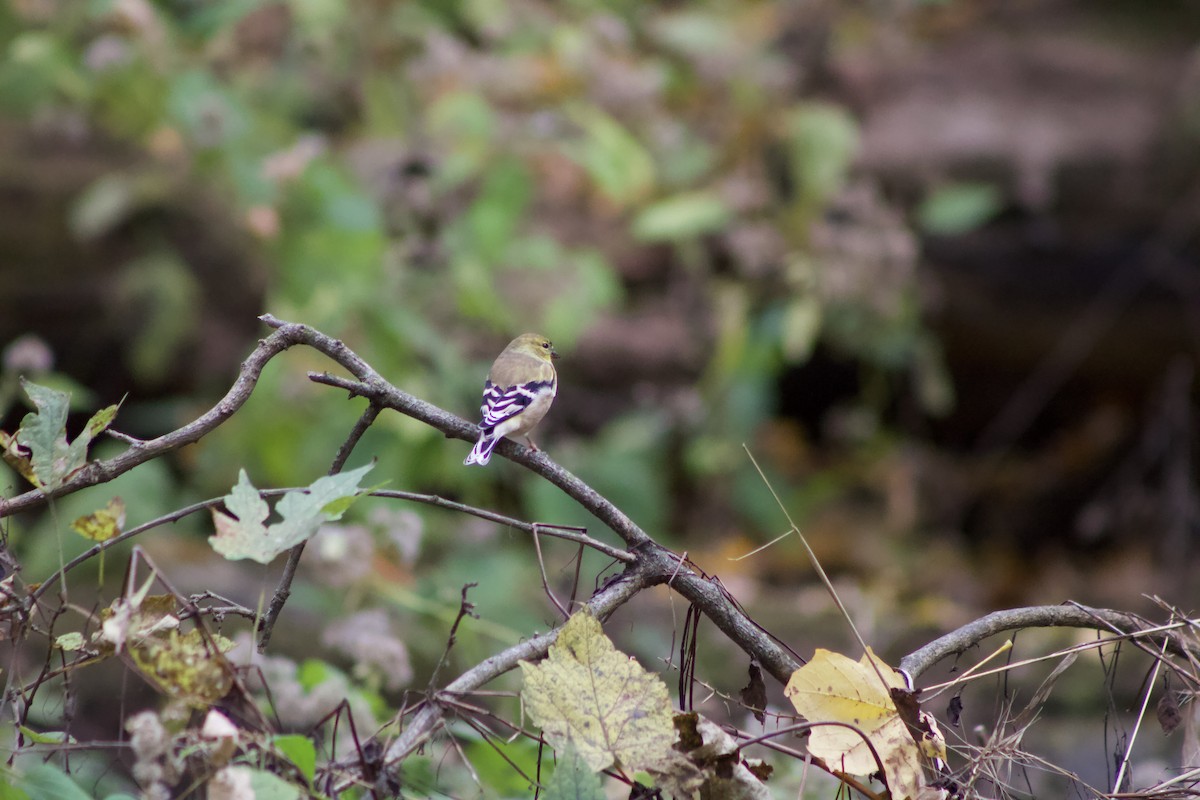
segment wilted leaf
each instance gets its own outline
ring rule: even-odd
[[[645,671],[636,661],[620,652],[603,633],[599,622],[585,610],[575,613],[562,628],[546,659],[537,665],[521,662],[525,683],[521,696],[525,708],[557,751],[572,745],[593,771],[603,770],[618,761],[625,770],[635,771],[654,768],[679,755],[672,750],[675,737],[667,688],[658,677]]]
[[[77,518],[71,525],[72,529],[89,539],[93,541],[102,542],[113,538],[121,534],[125,521],[125,505],[120,497],[113,497],[105,507],[91,514]]]
[[[784,693],[810,722],[838,722],[852,725],[868,738],[882,761],[887,785],[894,798],[915,797],[924,784],[919,752],[916,744],[898,713],[890,694],[890,688],[907,689],[903,679],[889,666],[869,651],[857,662],[839,654],[819,648],[810,662],[792,674]],[[818,726],[812,730],[808,750],[833,767],[854,775],[868,775],[879,771],[879,766],[870,748],[858,732],[839,726]]]
[[[1156,715],[1164,735],[1171,735],[1184,719],[1178,703],[1172,693],[1168,691],[1161,696],[1156,707]]]
[[[688,776],[682,786],[659,778],[658,785],[669,788],[673,796],[690,796],[698,788],[701,797],[720,798],[727,800],[770,800],[770,792],[759,777],[750,769],[750,764],[741,756],[740,743],[714,722],[694,712],[675,714],[674,724],[679,732],[680,748],[694,767],[695,776]]]
[[[30,459],[30,449],[18,443],[16,437],[6,432],[0,431],[0,453],[6,463],[34,486],[39,484]]]
[[[751,659],[749,666],[749,683],[739,692],[739,697],[742,702],[754,715],[759,724],[765,724],[765,711],[767,703],[767,692],[762,669],[757,660]]]
[[[224,697],[232,686],[233,668],[221,652],[232,648],[233,642],[220,636],[212,637],[218,647],[212,646],[199,628],[184,634],[172,629],[167,636],[155,636],[130,644],[129,651],[132,659],[144,676],[169,695],[195,707],[207,707]]]
[[[238,483],[224,499],[228,515],[216,509],[211,510],[217,533],[208,540],[218,553],[231,560],[248,558],[267,564],[281,553],[311,537],[322,524],[339,519],[349,505],[348,501],[360,494],[359,481],[374,465],[369,464],[358,469],[320,478],[306,489],[290,491],[275,505],[282,521],[265,525],[269,509],[249,480],[244,470],[240,470]]]
[[[36,486],[48,491],[57,489],[86,463],[87,450],[93,438],[109,426],[115,417],[118,405],[110,406],[96,413],[75,440],[69,444],[66,435],[66,425],[70,399],[69,394],[21,379],[21,385],[37,410],[24,416],[15,437],[4,436],[4,458]]]
[[[173,594],[146,596],[154,578],[149,578],[137,593],[129,596],[122,596],[100,612],[101,626],[94,638],[97,642],[112,645],[118,653],[123,650],[127,642],[136,642],[157,632],[178,627],[179,620],[174,614],[177,603]]]

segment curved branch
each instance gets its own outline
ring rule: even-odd
[[[276,326],[280,329],[262,341],[242,364],[237,379],[223,398],[207,412],[181,428],[151,440],[140,441],[121,436],[114,437],[131,443],[128,449],[111,459],[89,463],[55,490],[48,492],[41,489],[33,489],[9,499],[0,499],[0,518],[43,506],[49,498],[70,494],[84,488],[107,482],[141,464],[167,452],[195,442],[230,418],[249,398],[266,363],[276,355],[297,344],[308,344],[329,354],[337,353],[335,360],[348,368],[361,380],[379,380],[373,370],[341,343],[304,326]],[[264,322],[271,324],[268,317],[263,317]]]
[[[505,438],[495,448],[495,452],[541,476],[567,494],[624,540],[629,549],[648,562],[647,569],[692,602],[746,653],[756,658],[773,677],[785,684],[801,661],[754,623],[718,585],[696,572],[690,564],[671,551],[659,545],[622,511],[580,479],[551,460],[545,451],[536,451]],[[366,379],[351,370],[360,380],[353,381],[324,373],[309,373],[309,378],[315,382],[343,389],[353,397],[363,397],[427,424],[449,437],[473,442],[479,437],[477,426],[400,390],[378,377]],[[311,328],[264,317],[265,322],[295,331],[297,337]],[[338,361],[337,354],[325,350],[319,341],[311,345]]]
[[[501,440],[493,451],[545,478],[578,502],[625,541],[631,549],[650,541],[650,537],[623,512],[581,480],[552,461],[544,451],[532,449],[506,438]],[[346,390],[353,397],[364,397],[435,428],[447,437],[473,442],[479,438],[479,428],[457,416],[416,398],[380,379],[352,381],[325,373],[311,373],[307,376],[314,382]]]
[[[268,314],[259,318],[274,330],[247,358],[232,388],[212,409],[188,425],[152,440],[133,443],[124,453],[105,461],[90,463],[52,494],[56,496],[108,481],[162,453],[197,441],[233,415],[248,399],[266,362],[294,345],[304,344],[324,354],[355,377],[353,381],[323,373],[308,376],[316,382],[345,389],[353,396],[361,396],[418,420],[450,437],[474,442],[479,428],[459,417],[393,387],[345,344],[306,325],[284,322]],[[701,609],[737,645],[758,660],[768,672],[783,683],[801,662],[757,626],[718,585],[698,573],[677,555],[656,543],[620,509],[578,478],[552,461],[543,451],[534,451],[506,438],[494,451],[538,474],[570,496],[624,540],[630,550],[646,561],[646,569],[659,582],[666,582]],[[49,496],[40,490],[33,490],[8,500],[0,500],[0,517],[43,505]]]
[[[901,659],[899,667],[915,679],[944,657],[960,655],[989,637],[1006,631],[1039,627],[1067,627],[1092,629],[1130,635],[1144,634],[1164,638],[1169,651],[1182,655],[1195,648],[1173,628],[1189,624],[1183,621],[1172,626],[1156,625],[1135,614],[1115,610],[1090,608],[1078,605],[1060,605],[1020,608],[993,612],[931,642]]]

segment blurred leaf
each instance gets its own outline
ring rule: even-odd
[[[697,56],[708,56],[728,49],[735,34],[728,24],[728,20],[709,10],[696,10],[680,11],[663,15],[654,20],[652,28],[655,38],[664,45],[681,53]]]
[[[993,218],[1002,210],[1004,202],[1003,192],[991,183],[955,183],[937,189],[925,198],[917,210],[917,218],[922,229],[931,234],[947,236],[960,235],[971,232],[985,224]]]
[[[464,220],[470,239],[471,246],[479,258],[486,262],[495,262],[501,259],[509,243],[514,237],[528,205],[532,194],[531,180],[526,169],[516,159],[504,159],[488,170],[479,193],[467,212]]]
[[[282,754],[298,768],[310,785],[315,776],[316,754],[315,746],[309,737],[298,734],[276,734],[271,740],[274,747],[278,748]]]
[[[572,745],[568,744],[557,752],[557,765],[553,773],[545,783],[545,790],[541,796],[547,800],[602,800],[606,797],[599,774],[592,770]]]
[[[227,143],[243,133],[249,127],[245,112],[226,89],[220,85],[210,73],[198,69],[183,72],[176,76],[171,85],[167,103],[168,113],[194,143],[203,148],[216,147]]]
[[[9,770],[5,769],[0,771],[0,800],[31,800],[30,795],[17,785],[20,779]]]
[[[561,351],[569,350],[584,332],[596,319],[599,313],[615,306],[622,296],[622,287],[618,274],[600,252],[585,250],[562,256],[566,264],[560,261],[558,273],[568,275],[572,291],[557,293],[543,313],[543,327],[554,332],[554,341]]]
[[[923,411],[935,417],[943,416],[952,411],[956,400],[953,380],[944,359],[940,344],[930,337],[922,337],[918,342],[914,355],[913,367],[916,385],[916,394]]]
[[[224,499],[228,515],[214,508],[212,514],[217,533],[208,540],[218,553],[231,560],[248,558],[266,564],[283,552],[311,537],[323,523],[339,519],[346,509],[344,504],[336,502],[358,495],[361,491],[358,483],[374,465],[369,464],[358,469],[320,478],[306,489],[289,491],[277,503],[276,510],[282,518],[280,522],[264,525],[269,513],[268,505],[249,481],[244,469],[239,471],[239,481]]]
[[[182,20],[185,31],[202,38],[207,38],[225,30],[229,30],[248,14],[263,5],[266,0],[224,0],[218,3],[196,3],[178,4],[177,15]]]
[[[499,797],[522,797],[528,795],[530,787],[528,780],[513,768],[514,763],[529,776],[536,773],[538,761],[538,743],[523,737],[508,741],[502,739],[477,737],[463,745],[465,754],[478,775],[480,783]]]
[[[790,167],[797,195],[805,205],[813,209],[820,206],[842,187],[858,146],[858,127],[847,111],[840,106],[816,102],[801,104],[785,116]]]
[[[125,521],[125,506],[120,497],[113,497],[105,507],[96,511],[89,515],[78,518],[71,523],[71,528],[89,540],[101,542],[114,538],[121,534]]]
[[[793,362],[805,362],[811,354],[820,334],[823,315],[821,301],[815,294],[807,293],[794,298],[787,306],[783,314],[781,344],[785,358]]]
[[[39,106],[63,98],[78,102],[86,101],[90,86],[85,75],[79,68],[77,58],[55,31],[26,31],[15,37],[8,45],[6,57],[0,69],[0,107],[29,113],[37,110]]]
[[[690,238],[722,229],[729,221],[732,215],[722,200],[712,192],[697,191],[677,195],[658,201],[644,209],[635,217],[632,226],[634,236],[643,241],[676,240]]]
[[[566,149],[567,154],[585,169],[599,190],[618,207],[630,206],[650,193],[655,185],[655,166],[650,154],[634,136],[615,119],[599,109],[579,104],[569,111],[570,118],[583,129],[584,137],[580,140],[569,144]]]
[[[75,782],[58,767],[49,763],[43,763],[25,772],[20,778],[20,789],[32,800],[91,800],[91,795],[78,786]]]
[[[361,704],[362,708],[379,718],[384,718],[391,714],[391,710],[378,692],[365,688],[353,681],[341,670],[321,660],[310,658],[302,661],[296,674],[297,681],[306,693],[333,698],[344,698],[354,704]],[[329,710],[333,710],[339,699],[330,699]]]
[[[128,176],[117,174],[108,174],[91,183],[74,203],[69,216],[69,225],[74,235],[81,241],[88,241],[110,232],[127,218],[136,205],[133,185]]]
[[[251,797],[255,800],[298,800],[303,794],[300,788],[265,770],[258,769],[242,764],[234,764],[221,769],[209,782],[207,788],[207,800],[246,800]]]
[[[301,789],[285,781],[281,778],[265,770],[252,770],[250,780],[255,800],[298,800],[302,795]]]
[[[476,93],[458,91],[445,94],[433,101],[427,112],[431,132],[449,151],[438,172],[438,183],[443,186],[454,186],[477,173],[483,166],[496,141],[497,122],[493,111],[485,99]]]
[[[76,651],[83,648],[85,641],[82,633],[78,632],[70,632],[56,637],[54,646],[65,651]]]
[[[121,65],[113,65],[94,75],[95,85],[93,93],[95,113],[102,126],[119,138],[134,140],[146,140],[157,131],[162,135],[166,105],[169,94],[169,75],[157,70],[146,57],[131,52],[129,62]]]
[[[340,0],[291,0],[289,7],[295,15],[296,22],[300,30],[306,38],[321,40],[329,39],[339,30],[347,13],[348,5]]]
[[[182,354],[200,326],[202,288],[193,271],[176,252],[163,249],[148,254],[125,266],[120,279],[119,295],[129,314],[137,322],[133,325],[135,332],[128,358],[130,367],[141,379],[151,382],[164,381],[177,367]]]
[[[337,677],[344,677],[340,672],[322,660],[310,658],[303,661],[297,673],[297,678],[302,688],[309,692],[327,681]]]

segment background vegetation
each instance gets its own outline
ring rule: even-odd
[[[742,445],[754,453],[875,651],[889,661],[995,608],[1072,600],[1156,616],[1196,610],[1195,364],[1199,313],[1195,262],[1198,14],[1186,3],[1076,2],[692,3],[331,0],[12,0],[0,9],[0,400],[12,433],[28,409],[17,376],[72,391],[72,436],[96,410],[124,399],[112,428],[146,440],[192,421],[224,395],[265,329],[263,311],[342,339],[397,388],[470,418],[489,362],[511,336],[529,328],[549,334],[562,354],[560,397],[538,437],[552,458],[603,494],[653,536],[719,579],[755,620],[801,654],[856,646],[793,535],[738,561],[788,528]],[[546,599],[529,537],[501,525],[410,504],[364,499],[312,541],[266,654],[258,658],[279,732],[307,734],[345,697],[363,740],[422,691],[559,620]],[[251,610],[266,609],[283,567],[224,561],[208,544],[212,519],[199,513],[110,549],[70,574],[69,594],[11,630],[2,736],[15,777],[47,758],[89,793],[136,792],[128,721],[165,701],[119,659],[45,679],[64,662],[54,638],[89,626],[118,597],[135,542],[182,596],[206,592]],[[363,405],[305,377],[333,366],[317,352],[296,348],[268,363],[249,402],[210,436],[104,483],[3,521],[13,599],[92,546],[69,523],[122,497],[126,529],[231,490],[243,468],[257,488],[307,486],[327,471]],[[465,442],[386,410],[354,448],[350,468],[378,459],[366,484],[431,494],[616,541],[560,489],[500,459],[484,470],[464,469]],[[1095,659],[1058,684],[1039,743],[1088,783],[1113,788],[1113,737],[1126,736],[1150,667],[1130,658],[1125,672]],[[530,782],[461,725],[404,775],[412,795],[526,796]],[[617,613],[605,630],[653,672],[677,670],[685,605],[662,588]],[[755,724],[730,700],[746,682],[747,657],[712,628],[700,625],[696,674],[714,692],[696,705],[734,725]],[[545,566],[558,591],[587,597],[609,560],[550,543]],[[1014,689],[997,681],[969,703],[962,736],[992,719]],[[1180,764],[1179,744],[1154,732],[1137,786]],[[475,611],[438,671],[466,583]],[[250,658],[251,623],[232,616],[218,628]],[[1040,654],[1078,641],[1057,630],[1018,640]],[[1036,797],[1048,779],[1033,769],[1003,790]],[[66,748],[30,737],[45,730],[112,747]],[[111,458],[128,444],[100,436],[91,458]],[[782,759],[776,791],[794,797],[798,783]],[[505,755],[533,765],[537,747],[520,740]],[[339,757],[323,728],[321,764]],[[30,488],[11,472],[5,498]],[[1019,675],[1035,688],[1051,667]]]

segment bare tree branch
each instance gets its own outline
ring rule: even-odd
[[[243,363],[234,384],[223,398],[204,415],[176,430],[151,440],[133,442],[127,450],[111,459],[89,463],[52,492],[33,489],[9,499],[0,499],[0,518],[43,506],[49,498],[70,494],[84,488],[107,482],[137,466],[165,453],[195,442],[230,418],[249,398],[266,363],[283,351],[299,343],[308,344],[328,354],[337,353],[336,360],[348,368],[361,380],[380,380],[373,370],[341,343],[305,326],[273,326],[280,329],[261,342]]]
[[[1171,628],[1186,626],[1186,621],[1174,626],[1157,625],[1135,614],[1107,609],[1090,608],[1073,604],[1068,605],[1028,607],[993,612],[931,642],[901,659],[899,667],[915,679],[944,657],[960,655],[989,637],[1007,631],[1029,628],[1060,627],[1082,628],[1133,634],[1144,632],[1166,641],[1169,653],[1183,654],[1194,648],[1194,644],[1189,645],[1187,639]]]

